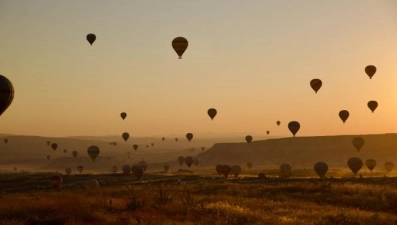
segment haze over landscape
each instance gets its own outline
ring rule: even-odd
[[[397,0],[303,1],[253,1],[223,0],[217,1],[161,0],[139,1],[128,0],[108,1],[0,0],[0,223],[6,225],[45,224],[57,225],[106,224],[215,224],[322,224],[397,224],[397,173],[394,166],[397,161],[397,63]]]

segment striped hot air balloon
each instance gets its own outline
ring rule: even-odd
[[[95,161],[95,160],[98,156],[100,152],[100,149],[96,146],[92,145],[94,146],[90,146],[87,150],[87,152],[90,157],[93,161],[94,163]]]

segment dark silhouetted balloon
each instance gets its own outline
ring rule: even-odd
[[[390,162],[386,162],[385,165],[384,165],[387,172],[391,172],[392,171],[394,167],[394,163]]]
[[[289,121],[288,128],[295,138],[296,133],[300,130],[300,123],[296,121],[291,121],[290,123]]]
[[[250,170],[253,166],[252,162],[248,162],[247,165],[248,169]]]
[[[136,151],[138,149],[138,145],[134,144],[136,145],[133,145],[133,149]]]
[[[93,161],[94,163],[95,161],[95,160],[98,156],[100,152],[100,149],[96,146],[92,145],[94,146],[90,146],[87,150],[87,152],[90,157]]]
[[[178,159],[178,163],[181,165],[183,165],[184,161],[185,163],[185,158],[183,156],[179,156]]]
[[[81,174],[83,171],[84,167],[81,165],[80,164],[77,168],[78,172]]]
[[[145,172],[148,166],[147,162],[143,161],[142,161],[137,164],[137,165],[143,168],[143,169]]]
[[[372,113],[375,111],[378,106],[378,105],[377,101],[369,101],[367,104],[368,108],[372,111]]]
[[[266,131],[267,135],[271,134],[270,133],[270,131]]]
[[[63,152],[66,153],[67,153],[67,149],[64,149]]]
[[[65,168],[65,173],[68,175],[70,175],[72,171],[72,169],[68,167],[69,168]]]
[[[46,141],[47,146],[50,146],[51,142],[50,141]]]
[[[5,76],[1,75],[0,76],[0,116],[4,113],[11,104],[13,102],[14,96],[14,89],[13,85]]]
[[[117,146],[117,142],[113,142],[113,145],[116,146]]]
[[[72,154],[75,158],[76,157],[78,153],[77,151],[73,151]]]
[[[340,118],[343,122],[344,123],[345,123],[347,119],[348,119],[350,114],[349,113],[347,110],[342,110],[339,112],[339,116]]]
[[[175,138],[175,141],[178,142],[178,138]]]
[[[292,168],[290,164],[285,163],[281,165],[280,168],[280,177],[288,177],[292,176]]]
[[[354,139],[353,137],[352,143],[357,150],[358,151],[360,151],[361,147],[362,148],[364,144],[364,139],[360,137],[355,137]]]
[[[278,121],[275,123],[279,126],[281,123],[282,122]]]
[[[59,175],[55,175],[51,177],[50,180],[51,184],[54,189],[58,188],[62,183],[63,180],[61,176]]]
[[[365,69],[366,74],[368,75],[371,80],[372,78],[376,72],[377,71],[376,67],[372,65],[368,65]]]
[[[4,139],[4,143],[7,144],[8,143],[8,139]]]
[[[49,155],[46,156],[47,160],[50,160],[51,156]]]
[[[186,136],[186,137],[190,143],[191,139],[192,141],[193,135],[192,133],[191,133],[187,133]]]
[[[51,146],[51,148],[55,151],[57,149],[58,145],[56,143],[52,143]]]
[[[135,177],[136,177],[139,181],[144,172],[145,171],[143,167],[139,165],[133,165],[131,168],[132,171]]]
[[[366,165],[368,169],[372,172],[372,171],[376,166],[377,162],[376,164],[376,160],[372,159],[367,159],[366,161]]]
[[[201,151],[204,151],[205,149],[205,147],[201,147]]]
[[[314,165],[314,169],[317,175],[321,178],[323,178],[327,172],[328,170],[328,165],[326,163],[322,162],[319,162]]]
[[[128,140],[130,136],[129,133],[125,132],[122,134],[122,138],[126,141]]]
[[[112,172],[115,173],[119,172],[118,171],[118,167],[117,166],[113,166],[112,168]]]
[[[259,173],[258,176],[259,179],[266,179],[266,175],[263,173]]]
[[[152,148],[154,145],[154,143],[151,143]]]
[[[125,120],[125,119],[127,115],[128,114],[124,112],[123,111],[120,115],[123,120]]]
[[[322,81],[319,79],[313,79],[312,81],[311,79],[310,85],[315,92],[316,93],[317,93],[319,89],[320,89],[322,85]]]
[[[354,174],[355,175],[356,175],[358,171],[362,168],[363,164],[363,162],[360,158],[356,157],[353,157],[348,160],[348,166]]]
[[[207,112],[208,114],[212,121],[217,114],[217,110],[213,108],[210,108],[210,110],[209,108]]]
[[[164,172],[167,173],[168,172],[170,167],[169,164],[164,164]]]
[[[182,59],[182,56],[186,50],[188,46],[188,40],[183,37],[176,37],[172,42],[172,46],[174,50],[175,50],[179,57],[179,59]]]
[[[237,178],[241,172],[242,169],[241,168],[239,165],[233,165],[231,168],[231,173]]]
[[[185,161],[186,165],[190,168],[194,161],[193,157],[189,156],[188,155],[185,159]]]
[[[165,141],[165,137],[162,137],[162,141]]]
[[[221,173],[222,174],[223,174],[225,178],[227,178],[231,171],[231,167],[228,165],[221,165],[220,169]]]
[[[197,166],[198,166],[198,165],[200,162],[199,158],[194,158],[194,165]]]
[[[122,170],[124,174],[125,175],[129,175],[131,172],[131,167],[128,165],[124,165],[122,168]]]
[[[247,135],[245,138],[245,139],[247,143],[251,143],[253,139],[254,138],[250,135]]]
[[[91,45],[94,43],[96,39],[96,35],[91,33],[87,35],[86,38],[87,40],[90,44]]]
[[[221,167],[223,166],[219,164],[217,166],[216,164],[215,170],[216,168],[216,172],[220,175],[222,174],[221,168],[222,169]]]

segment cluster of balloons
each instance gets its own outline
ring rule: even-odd
[[[226,178],[228,177],[231,172],[237,179],[242,170],[240,166],[238,165],[232,165],[234,166],[227,165],[223,165],[219,164],[215,166],[215,168],[216,172],[220,175],[222,175]]]
[[[194,158],[191,156],[183,157],[185,156],[179,156],[177,159],[178,163],[182,166],[185,163],[188,167],[189,169],[194,162],[195,166],[199,166],[198,165],[200,161],[198,158]]]

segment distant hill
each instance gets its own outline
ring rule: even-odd
[[[372,158],[378,161],[378,167],[383,167],[384,162],[391,161],[397,164],[397,134],[378,134],[374,135],[354,135],[332,136],[296,137],[255,141],[249,144],[245,143],[220,143],[216,144],[209,150],[199,154],[198,156],[205,165],[228,164],[237,164],[245,166],[248,161],[254,162],[253,164],[272,168],[277,167],[282,163],[289,163],[294,167],[312,168],[315,163],[319,161],[324,161],[331,167],[342,167],[346,168],[347,160],[351,157],[360,157],[365,162],[366,159]],[[366,141],[359,153],[352,144],[352,138],[359,136]]]

